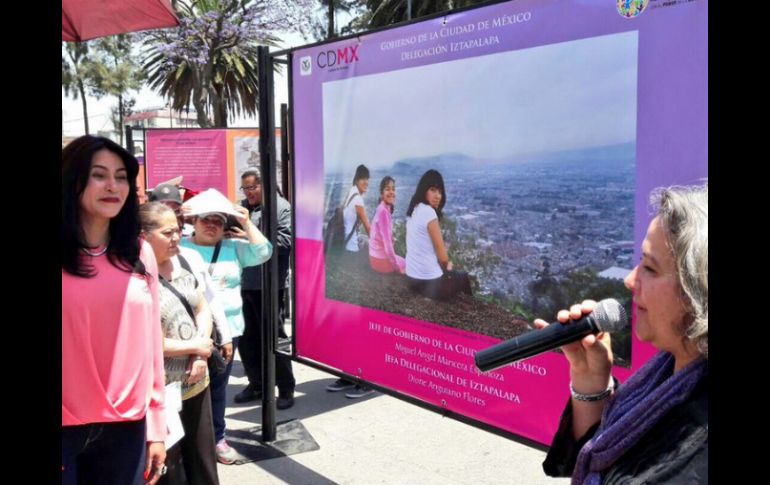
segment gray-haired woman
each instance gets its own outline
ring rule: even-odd
[[[636,333],[640,340],[650,343],[660,351],[619,387],[611,376],[612,356],[609,334],[591,335],[561,348],[570,364],[571,389],[572,395],[543,466],[546,473],[552,476],[572,476],[572,484],[620,483],[631,479],[634,483],[708,483],[708,187],[674,187],[657,191],[652,197],[659,210],[650,224],[642,246],[642,259],[625,280],[626,286],[633,291],[636,314]],[[558,320],[563,323],[591,312],[596,304],[592,300],[558,313]],[[546,326],[547,322],[536,320],[538,328]]]
[[[184,267],[179,258],[180,227],[176,215],[172,209],[160,202],[152,202],[141,205],[139,211],[143,237],[150,244],[157,261],[160,280],[160,320],[164,337],[164,364],[167,384],[180,382],[182,406],[180,416],[185,433],[181,440],[167,450],[168,474],[161,478],[158,485],[218,485],[218,479],[207,358],[212,352],[212,318],[206,300],[194,274]]]

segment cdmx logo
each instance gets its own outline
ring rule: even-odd
[[[347,65],[359,60],[357,50],[360,45],[357,44],[349,46],[335,50],[320,51],[316,57],[316,64],[319,68],[324,69],[340,66]]]

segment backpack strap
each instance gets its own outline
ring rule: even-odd
[[[181,254],[178,254],[177,257],[182,268],[183,268],[189,272],[194,275],[193,271],[190,264],[189,263]],[[198,280],[199,279],[195,278],[195,288],[199,287],[198,286]]]
[[[351,238],[354,233],[356,233],[360,223],[360,221],[357,217],[353,227],[350,232],[346,237],[344,242],[345,246]]]
[[[196,321],[195,316],[190,304],[187,300],[169,281],[162,277],[159,278],[161,284],[165,287],[175,295],[180,301],[183,305],[194,323]]]
[[[214,252],[212,256],[208,270],[209,274],[213,277],[214,265],[218,258],[219,252],[220,254],[221,244],[221,240],[216,243]]]
[[[345,208],[349,205],[352,200],[356,195],[361,195],[359,194],[354,194],[356,193],[352,194],[351,195],[346,203],[343,208]]]
[[[346,245],[354,233],[356,233],[360,223],[360,219],[356,216],[356,220],[353,227],[350,232],[346,237],[344,241],[343,245]],[[350,203],[355,196],[361,194],[351,194],[351,195],[344,207],[346,208]]]

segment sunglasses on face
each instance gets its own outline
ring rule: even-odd
[[[225,223],[226,222],[222,219],[218,217],[214,216],[210,216],[208,217],[204,217],[199,219],[201,223],[208,225],[213,225],[219,227],[224,227]]]

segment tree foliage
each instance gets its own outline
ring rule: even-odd
[[[312,22],[305,13],[317,5],[314,0],[298,0],[291,2],[276,0],[198,0],[187,3],[179,2],[177,6],[180,23],[179,28],[156,30],[143,34],[144,64],[150,87],[169,99],[174,110],[188,110],[191,105],[196,109],[199,126],[204,127],[224,127],[238,115],[256,116],[259,89],[257,59],[257,46],[278,44],[277,32],[295,30],[305,33],[310,31]]]
[[[94,91],[93,72],[91,55],[88,42],[80,42],[78,43],[62,43],[62,86],[66,96],[71,96],[76,100],[80,97],[82,104],[83,115],[85,134],[89,133],[87,101],[87,95],[97,95]]]
[[[558,278],[550,274],[549,268],[546,264],[537,279],[529,284],[532,295],[532,309],[534,314],[541,316],[555,315],[558,310],[568,308],[572,305],[588,299],[598,299],[612,298],[618,301],[626,310],[628,315],[631,315],[631,305],[632,295],[622,281],[600,277],[590,267],[572,271],[562,278]],[[612,345],[616,360],[625,361],[620,366],[630,362],[631,331],[630,327],[612,334]]]
[[[470,235],[459,236],[457,229],[457,223],[449,217],[445,216],[440,223],[442,235],[449,258],[455,269],[465,271],[470,274],[473,288],[476,292],[479,288],[478,277],[489,277],[502,259],[493,253],[491,249],[478,246],[475,238]],[[394,251],[400,255],[406,255],[406,224],[401,221],[395,221],[393,227]]]
[[[123,142],[123,136],[125,123],[124,123],[123,119],[133,114],[136,101],[133,97],[120,97],[119,104],[113,105],[110,109],[110,119],[114,127],[114,129],[120,133],[121,145]]]
[[[450,260],[455,269],[466,271],[470,273],[474,291],[479,290],[479,277],[487,278],[491,276],[495,268],[502,259],[487,247],[479,247],[476,238],[469,234],[461,236],[458,234],[456,221],[446,215],[441,222],[442,234]],[[478,234],[479,238],[484,239],[486,234]]]
[[[130,91],[139,90],[142,86],[144,75],[132,51],[131,36],[123,34],[112,36],[104,37],[94,41],[92,48],[93,56],[91,67],[91,74],[94,84],[94,93],[101,97],[107,95],[117,97],[117,103],[116,108],[117,120],[112,119],[114,127],[118,131],[121,145],[123,141],[123,120],[129,113],[124,112],[129,103],[126,97]]]
[[[313,25],[313,32],[315,39],[330,39],[338,36],[353,33],[349,24],[340,28],[337,22],[337,12],[343,12],[351,14],[361,8],[361,0],[320,0],[320,7],[325,18],[326,22],[318,22]]]
[[[405,21],[410,20],[407,0],[359,0],[364,9],[363,13],[352,22],[351,26],[354,31],[365,30],[386,26]],[[412,0],[411,5],[411,20],[425,16],[454,9],[482,3],[487,0]]]

